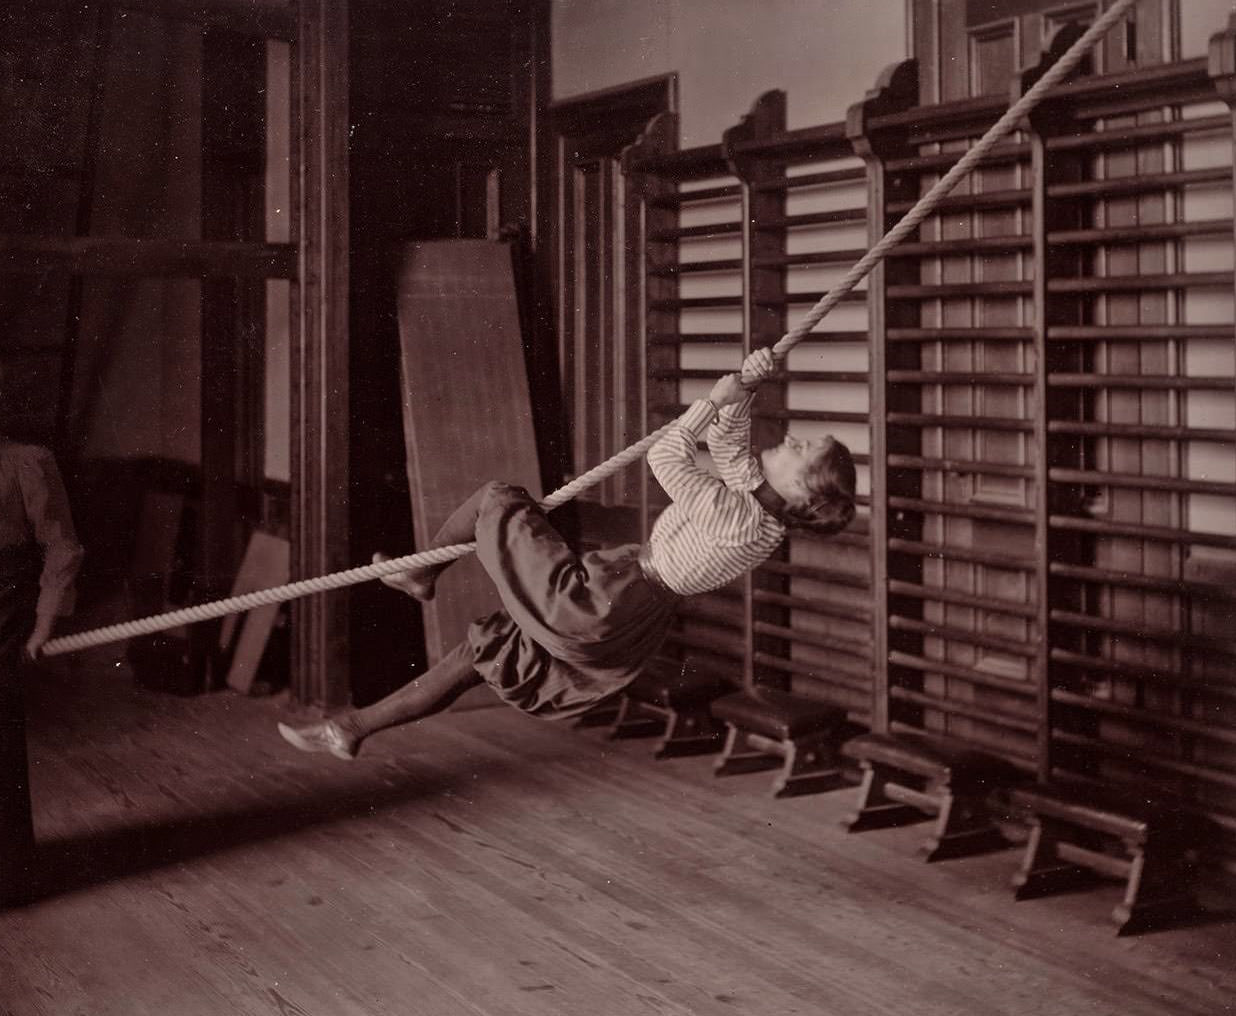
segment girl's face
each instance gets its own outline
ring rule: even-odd
[[[810,465],[833,445],[834,439],[830,436],[812,440],[801,439],[787,433],[782,443],[766,449],[760,455],[765,478],[773,488],[789,501],[804,503],[809,499],[803,480],[803,476]]]

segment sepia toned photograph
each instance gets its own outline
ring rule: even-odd
[[[1222,1016],[1236,1007],[1236,8],[1231,0],[0,0],[0,1016]]]

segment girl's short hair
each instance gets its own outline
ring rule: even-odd
[[[786,513],[791,526],[823,535],[832,535],[846,528],[855,517],[856,471],[852,455],[847,447],[835,439],[810,462],[804,471],[803,480],[809,499],[805,505],[788,506]]]

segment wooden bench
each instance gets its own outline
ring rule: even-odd
[[[1112,794],[1051,784],[1016,789],[1012,803],[1029,811],[1032,826],[1022,865],[1013,880],[1017,900],[1034,898],[1097,881],[1102,875],[1125,882],[1124,899],[1115,907],[1111,915],[1120,935],[1132,934],[1196,915],[1197,906],[1193,893],[1197,870],[1192,857],[1204,837],[1201,822],[1180,807]]]
[[[928,862],[980,853],[1009,845],[988,809],[990,794],[1021,779],[1021,774],[1004,760],[948,738],[929,734],[871,734],[860,736],[844,744],[843,754],[858,761],[862,771],[857,810],[843,823],[851,833],[897,825],[935,815],[936,821],[932,834],[920,847]]]
[[[712,703],[712,716],[726,724],[727,732],[723,753],[716,763],[714,775],[721,776],[781,767],[773,788],[775,798],[837,788],[845,784],[840,764],[839,743],[847,728],[847,714],[843,708],[772,687],[727,694]]]
[[[710,712],[711,701],[732,690],[729,684],[713,672],[690,660],[680,661],[657,659],[626,688],[620,700],[610,730],[611,738],[620,738],[661,735],[653,757],[664,758],[713,752],[721,747],[722,729]]]

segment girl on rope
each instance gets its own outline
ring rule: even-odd
[[[696,401],[647,453],[648,465],[673,502],[660,515],[647,542],[575,554],[524,489],[493,482],[480,488],[450,516],[432,541],[433,548],[476,541],[477,554],[506,608],[472,623],[465,640],[432,668],[378,702],[298,729],[279,723],[281,736],[298,748],[352,760],[368,735],[440,712],[470,688],[484,682],[505,702],[541,718],[571,718],[622,692],[659,648],[680,599],[722,588],[769,557],[792,527],[827,535],[840,531],[854,518],[855,469],[849,450],[831,437],[810,441],[790,437],[754,457],[749,448],[751,390],[776,369],[770,349],[759,349],[746,358],[741,372],[718,379],[708,398]],[[381,578],[383,582],[425,602],[431,598],[443,563]],[[696,463],[698,433],[705,427],[716,477]]]
[[[33,842],[23,699],[20,669],[21,660],[35,657],[51,635],[57,617],[72,611],[74,582],[83,552],[76,538],[64,485],[50,450],[9,440],[0,418],[0,905],[20,899],[28,883],[26,868]],[[4,390],[3,368],[0,363],[0,409],[13,403]]]

